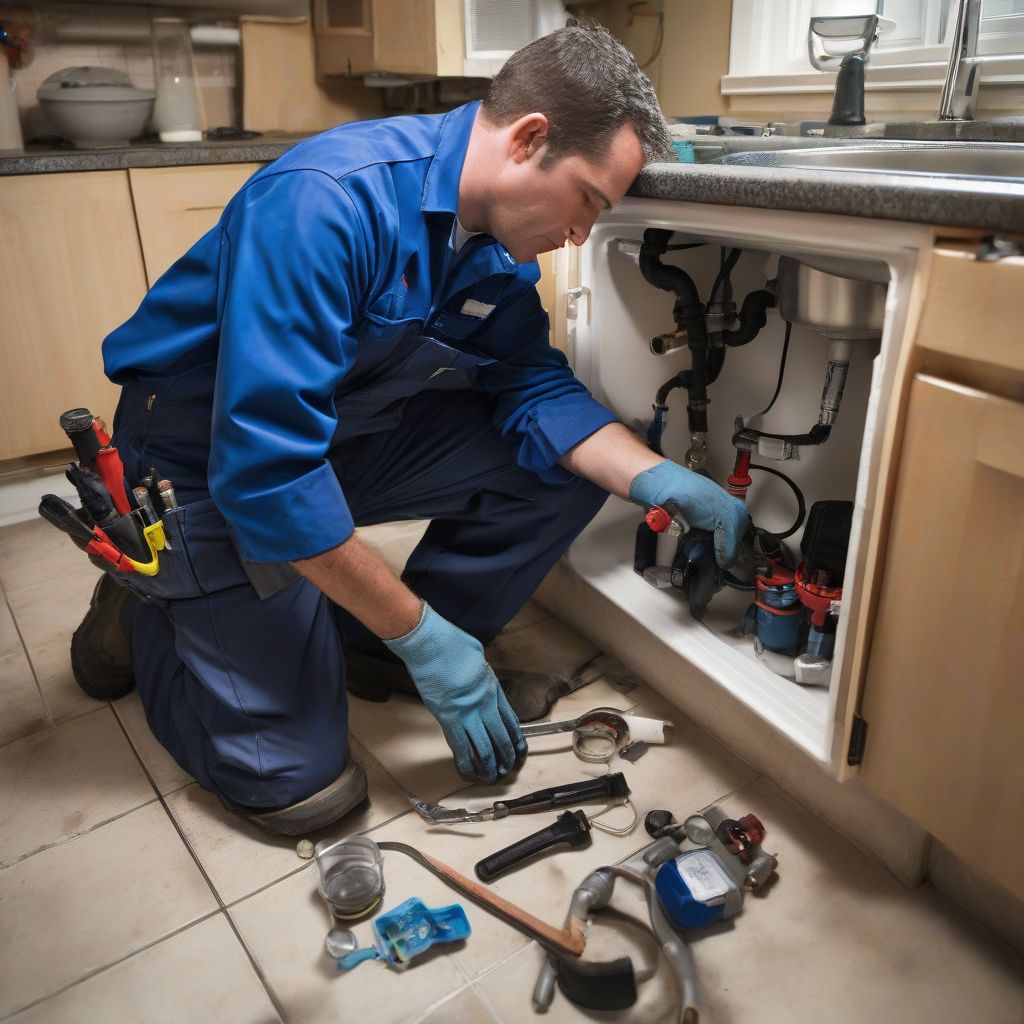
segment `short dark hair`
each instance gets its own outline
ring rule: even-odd
[[[653,86],[630,52],[604,28],[590,20],[570,19],[568,25],[532,42],[512,54],[492,81],[482,108],[487,120],[498,127],[506,127],[528,113],[541,112],[549,119],[547,147],[542,167],[570,154],[579,154],[595,162],[607,154],[611,141],[623,124],[631,123],[640,142],[646,163],[676,159]]]

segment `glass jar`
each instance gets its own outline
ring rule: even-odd
[[[152,116],[153,127],[163,142],[189,142],[202,140],[202,128],[189,27],[181,18],[153,18],[152,23],[152,37],[156,86],[156,98]]]

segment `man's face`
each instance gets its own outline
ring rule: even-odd
[[[490,211],[490,231],[518,263],[528,262],[539,254],[560,248],[569,240],[580,246],[586,239],[598,214],[619,202],[643,166],[642,149],[632,125],[625,124],[618,131],[604,157],[594,162],[580,155],[568,155],[542,170],[543,141],[532,143],[526,156],[508,165],[508,175],[496,193]]]

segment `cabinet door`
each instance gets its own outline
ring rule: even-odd
[[[4,366],[0,376],[0,460],[68,448],[68,440],[58,426],[59,413],[74,406],[87,406],[110,422],[120,390],[103,375],[101,349],[103,337],[134,313],[147,288],[127,177],[123,170],[5,177],[0,185],[0,305],[2,309]]]
[[[881,594],[861,709],[868,726],[862,774],[872,787],[967,861],[976,865],[1019,897],[1024,897],[1019,851],[1024,838],[1024,763],[1019,754],[1024,733],[1024,434],[1024,405],[920,374],[913,382]]]
[[[215,225],[228,201],[261,165],[257,163],[130,169],[129,174],[149,287],[207,231]]]

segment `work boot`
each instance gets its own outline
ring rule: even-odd
[[[130,632],[132,615],[138,600],[131,590],[118,584],[104,571],[95,587],[88,612],[72,636],[70,651],[72,671],[79,686],[89,696],[99,700],[115,700],[129,693],[135,686],[131,662]]]
[[[297,803],[282,808],[256,809],[236,804],[220,795],[221,802],[226,809],[243,817],[271,833],[289,836],[307,835],[331,825],[366,801],[368,797],[368,786],[365,770],[350,757],[342,774],[325,788]]]

